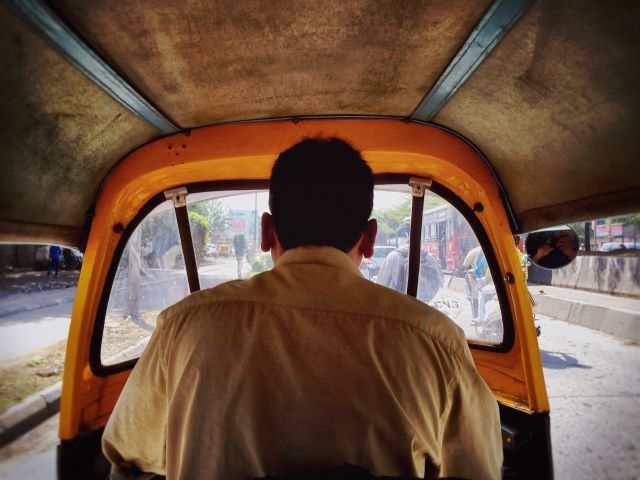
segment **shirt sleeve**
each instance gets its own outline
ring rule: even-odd
[[[469,354],[469,358],[463,358],[460,364],[460,374],[452,390],[452,400],[450,410],[444,425],[442,459],[440,473],[441,477],[457,477],[475,479],[500,479],[503,459],[501,431],[498,406],[494,396],[475,368]]]
[[[145,472],[151,472],[162,475],[166,474],[166,439],[167,417],[166,374],[162,350],[164,331],[161,313],[158,319],[158,327],[153,333],[145,350],[129,377],[105,428],[102,441],[103,452],[109,461],[117,467]]]

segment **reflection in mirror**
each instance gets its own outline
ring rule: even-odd
[[[578,234],[569,226],[560,226],[542,229],[532,232],[527,235],[525,242],[525,249],[531,261],[538,266],[547,269],[554,269],[561,268],[569,264],[576,258],[579,246]]]

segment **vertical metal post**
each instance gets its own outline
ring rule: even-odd
[[[409,267],[407,287],[407,294],[416,297],[417,293],[419,277],[421,250],[422,220],[424,205],[424,197],[425,189],[430,187],[432,183],[430,179],[415,177],[410,177],[409,184],[412,189],[412,200],[411,221],[409,251]]]
[[[185,265],[190,291],[192,293],[200,290],[200,286],[194,247],[189,222],[186,201],[187,191],[184,187],[164,192],[166,198],[172,200],[174,205]]]
[[[585,251],[590,253],[591,249],[591,231],[590,226],[591,228],[591,222],[585,222],[584,226],[585,236],[585,243],[584,241],[585,247]]]

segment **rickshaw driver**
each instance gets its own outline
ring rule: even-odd
[[[297,475],[350,463],[378,475],[429,478],[440,476],[483,479],[500,477],[503,456],[497,402],[476,370],[463,333],[449,318],[415,299],[364,279],[357,268],[364,256],[372,256],[377,223],[369,218],[374,200],[372,171],[355,149],[339,139],[305,139],[280,155],[273,168],[270,187],[270,214],[262,216],[262,250],[271,252],[276,267],[249,280],[234,281],[194,294],[159,314],[157,327],[120,396],[103,434],[103,451],[119,472],[131,469],[167,475],[168,479],[234,478]]]

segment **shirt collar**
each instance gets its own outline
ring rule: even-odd
[[[359,269],[348,255],[336,248],[327,246],[299,246],[285,251],[279,258],[275,266],[276,270],[286,265],[301,264],[311,264],[322,265],[342,269],[361,276]]]

